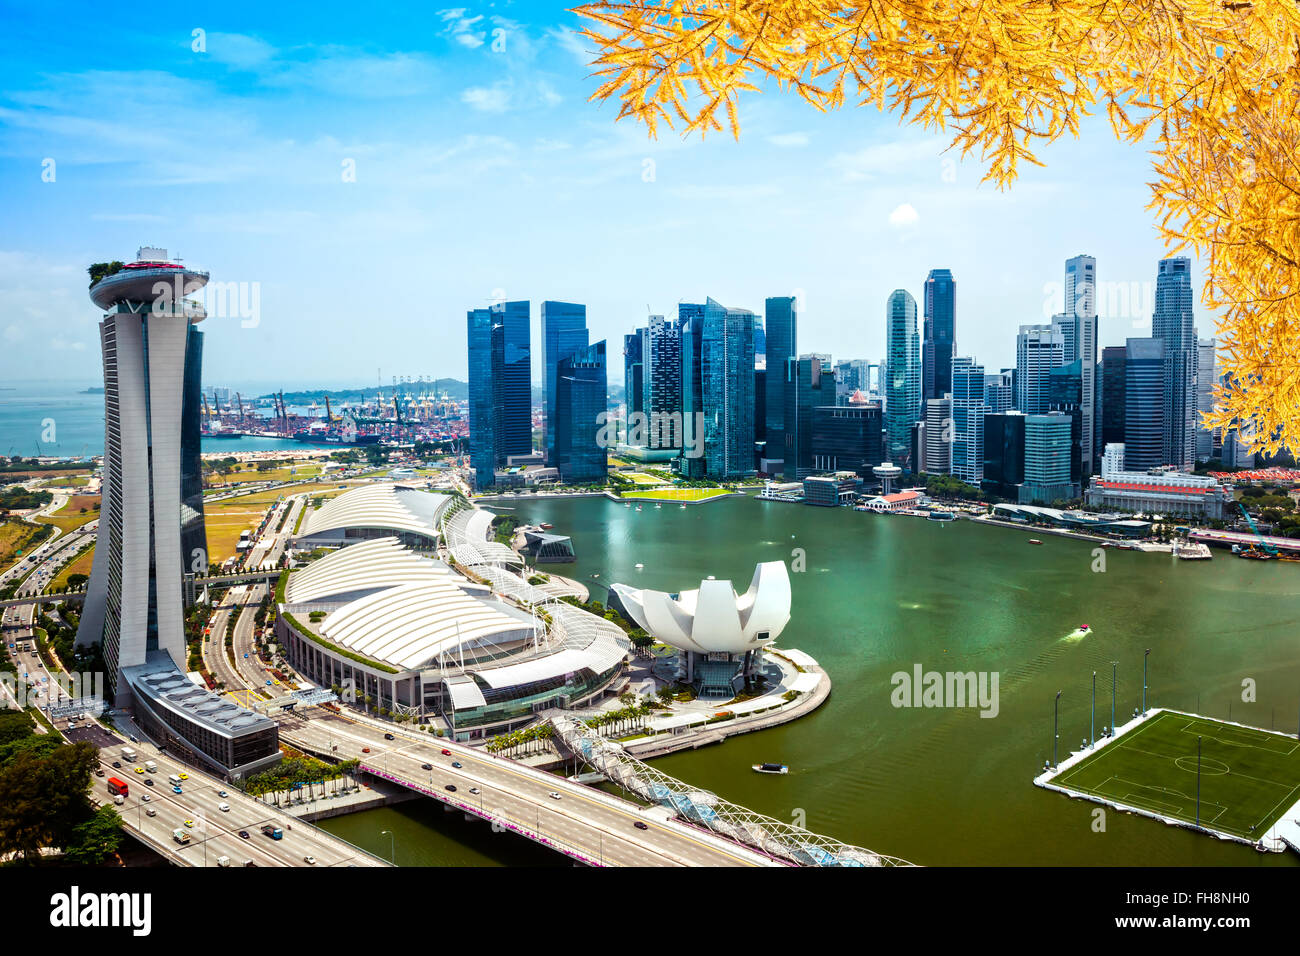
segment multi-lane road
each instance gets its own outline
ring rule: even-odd
[[[480,750],[441,740],[425,741],[399,730],[314,710],[312,718],[281,716],[281,736],[298,747],[340,759],[356,758],[369,770],[453,805],[598,864],[626,866],[735,866],[776,865],[771,858],[670,818],[662,808],[645,808],[626,800]]]
[[[209,776],[175,760],[151,744],[127,742],[93,723],[65,733],[69,740],[90,742],[100,748],[100,769],[104,773],[92,779],[92,798],[101,805],[115,802],[106,786],[112,776],[127,782],[128,793],[117,809],[125,827],[177,866],[384,866],[388,863],[354,847],[344,841],[251,798]],[[183,773],[188,777],[180,782],[181,794],[175,794],[168,777]],[[278,827],[282,835],[278,840],[262,832],[262,826]],[[121,751],[128,747],[135,751],[135,761],[125,761]],[[154,774],[143,770],[148,759],[158,765]],[[175,839],[176,830],[189,837],[183,844]]]

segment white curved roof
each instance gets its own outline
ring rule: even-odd
[[[377,528],[436,537],[438,517],[455,498],[451,495],[428,492],[399,485],[382,483],[363,486],[348,491],[330,500],[308,517],[299,536],[303,538],[316,534],[350,528]]]
[[[351,602],[327,615],[320,626],[320,633],[330,641],[356,652],[404,669],[414,669],[431,663],[442,653],[452,653],[459,645],[474,642],[485,644],[518,639],[533,627],[527,618],[513,616],[498,606],[475,597],[449,579],[430,579],[386,589]]]
[[[285,592],[286,603],[303,604],[364,595],[358,592],[374,591],[414,582],[449,579],[450,570],[440,562],[418,555],[402,546],[396,536],[365,541],[336,551],[291,574]]]
[[[511,548],[491,539],[491,523],[496,516],[492,512],[478,509],[457,512],[446,524],[446,541],[454,558],[458,563],[470,566],[489,564],[524,564],[524,559]]]
[[[739,653],[769,644],[780,634],[790,618],[791,588],[787,570],[783,561],[758,563],[748,591],[738,596],[730,581],[706,580],[695,590],[681,592],[676,599],[666,592],[638,589],[622,584],[612,585],[627,610],[641,627],[657,639],[676,647],[701,653],[716,652]]]

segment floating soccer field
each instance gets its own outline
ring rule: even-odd
[[[1300,804],[1300,742],[1291,736],[1164,709],[1129,725],[1094,751],[1063,762],[1059,770],[1038,779],[1045,786],[1171,821],[1195,825],[1197,819],[1198,735],[1201,739],[1200,770],[1200,827],[1253,843],[1261,840],[1286,812]]]

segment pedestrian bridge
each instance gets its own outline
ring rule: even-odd
[[[549,719],[565,746],[612,782],[642,799],[665,807],[689,823],[697,824],[776,859],[799,866],[912,866],[906,861],[832,839],[752,811],[662,773],[628,754],[619,744],[604,737],[571,715],[559,712]]]

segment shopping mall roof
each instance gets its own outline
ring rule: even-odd
[[[394,586],[423,581],[449,580],[452,572],[441,562],[415,553],[402,546],[397,537],[385,537],[362,542],[340,549],[291,574],[285,592],[286,602],[290,605],[354,599]]]
[[[488,645],[532,638],[535,624],[530,616],[491,597],[490,591],[470,585],[458,585],[451,580],[431,577],[425,580],[401,585],[373,593],[345,605],[327,615],[318,628],[325,638],[357,653],[409,670],[432,664],[441,654],[453,654],[463,645]]]
[[[357,528],[381,529],[436,538],[439,517],[455,499],[454,495],[429,492],[386,482],[363,486],[346,492],[327,502],[307,518],[298,537],[302,539],[325,533]]]

